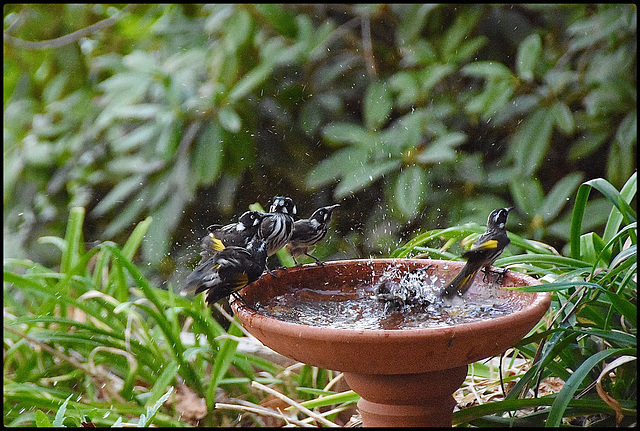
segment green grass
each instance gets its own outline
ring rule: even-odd
[[[236,350],[243,331],[233,322],[227,330],[215,319],[200,295],[190,300],[154,286],[133,261],[152,219],[142,220],[122,247],[107,241],[85,251],[82,230],[85,210],[75,207],[70,211],[65,238],[43,237],[41,243],[60,249],[60,267],[48,268],[27,259],[4,261],[4,426],[80,426],[84,421],[105,427],[129,422],[141,426],[238,425],[238,410],[245,411],[243,425],[265,425],[267,414],[282,415],[277,424],[283,425],[285,413],[294,423],[335,421],[339,410],[352,407],[359,397],[351,391],[333,391],[334,372],[307,366],[287,369],[258,356]],[[521,290],[553,292],[553,302],[547,316],[515,348],[514,355],[528,359],[530,365],[519,374],[502,376],[501,383],[511,384],[509,393],[495,401],[455,411],[454,424],[479,426],[632,425],[636,423],[637,407],[637,221],[630,203],[635,198],[636,178],[635,173],[619,192],[604,180],[590,180],[579,187],[572,215],[569,256],[563,256],[547,245],[509,233],[512,243],[496,264],[541,277],[545,283]],[[460,241],[466,245],[484,230],[482,226],[464,225],[424,232],[393,252],[392,257],[423,255],[450,259],[458,256],[448,250]],[[581,231],[581,222],[588,205],[588,194],[595,188],[611,202],[611,211],[602,235]],[[260,406],[274,387],[289,403],[300,402],[313,413],[297,413],[293,406],[280,413]],[[192,395],[205,406],[205,415],[189,420],[179,400]],[[540,383],[551,376],[565,381],[560,391],[539,397]],[[483,361],[471,365],[480,374],[490,374]],[[326,419],[311,416],[330,409]],[[193,344],[184,342],[186,333],[192,336]],[[247,413],[251,409],[263,413]]]
[[[532,366],[518,380],[503,401],[475,406],[454,413],[454,423],[481,426],[515,425],[522,426],[558,426],[568,423],[583,425],[589,423],[630,425],[636,423],[637,339],[637,215],[630,205],[637,190],[635,173],[620,192],[603,179],[588,180],[579,187],[574,205],[570,230],[570,256],[562,256],[550,247],[509,233],[512,244],[495,264],[541,277],[544,284],[518,289],[529,291],[553,291],[554,295],[546,325],[531,334],[516,346],[521,355],[531,360]],[[470,244],[485,228],[477,225],[465,225],[423,232],[393,253],[394,258],[418,255],[442,258],[456,257],[448,249],[459,240]],[[611,202],[611,210],[602,237],[594,232],[582,233],[581,224],[587,208],[589,194],[594,187]],[[559,377],[566,383],[558,393],[542,397],[536,395],[541,381],[548,377]],[[617,358],[625,358],[613,369],[614,379],[602,374],[602,370]],[[600,396],[596,389],[599,384],[609,396]],[[536,408],[532,414],[522,412]],[[443,245],[435,248],[434,243]]]
[[[214,410],[219,389],[229,397],[258,402],[264,395],[250,386],[251,381],[270,383],[297,398],[296,388],[322,388],[330,376],[316,379],[316,387],[303,372],[283,374],[284,369],[259,357],[237,352],[237,337],[243,336],[241,330],[233,323],[226,332],[203,302],[202,296],[188,299],[153,286],[132,260],[151,222],[150,217],[139,224],[122,247],[110,242],[104,242],[87,251],[82,238],[83,208],[73,208],[70,213],[65,238],[42,238],[43,243],[58,246],[61,254],[59,269],[47,268],[29,260],[7,260],[4,266],[4,424],[8,426],[45,426],[51,424],[74,426],[89,421],[99,426],[109,426],[127,421],[141,426],[184,426],[183,413],[178,407],[178,394],[171,394],[173,387],[181,386],[203,401],[208,412],[199,423],[216,426],[233,423],[238,412]],[[184,333],[192,334],[195,344],[187,345],[182,342]]]

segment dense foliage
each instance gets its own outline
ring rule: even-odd
[[[323,205],[339,202],[329,235],[313,254],[323,258],[416,255],[455,258],[480,231],[491,209],[514,204],[508,227],[512,243],[498,263],[542,277],[555,299],[549,315],[518,347],[517,355],[532,361],[529,370],[504,377],[512,389],[503,400],[457,411],[455,423],[539,425],[542,418],[549,424],[633,424],[636,416],[637,256],[637,11],[635,5],[536,5],[316,4],[158,5],[12,4],[4,6],[4,176],[3,201],[5,330],[4,335],[4,425],[78,425],[87,420],[102,426],[129,421],[143,425],[181,425],[185,413],[208,425],[236,424],[234,410],[212,409],[223,398],[252,409],[263,401],[260,383],[272,385],[292,398],[337,408],[331,419],[358,399],[352,392],[333,392],[331,372],[307,367],[294,371],[236,350],[241,330],[232,324],[226,332],[197,298],[193,303],[172,293],[195,259],[205,225],[231,221],[250,206],[266,207],[275,194],[292,196],[302,217]],[[537,398],[539,383],[550,376],[565,382],[563,390]],[[204,412],[184,412],[180,400],[202,402]]]
[[[43,234],[60,234],[70,206],[87,207],[87,240],[123,239],[148,214],[155,219],[142,246],[142,259],[153,263],[185,253],[184,245],[195,242],[209,223],[230,220],[256,201],[265,206],[274,194],[289,194],[297,201],[301,215],[308,215],[315,207],[340,200],[342,206],[325,255],[352,256],[386,253],[417,230],[442,227],[464,221],[482,222],[491,208],[515,201],[520,233],[561,247],[568,238],[566,202],[583,179],[603,177],[619,188],[636,168],[636,8],[632,5],[494,5],[140,5],[123,8],[103,5],[9,5],[5,7],[4,79],[5,241],[11,241],[11,254],[56,261],[34,241]],[[604,225],[602,199],[587,219],[589,228]],[[87,28],[67,41],[54,38]]]

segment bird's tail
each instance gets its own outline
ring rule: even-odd
[[[460,272],[456,276],[442,291],[440,296],[449,298],[456,294],[461,295],[467,291],[471,285],[474,278],[480,267],[470,264],[468,261]]]

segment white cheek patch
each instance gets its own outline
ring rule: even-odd
[[[236,230],[239,231],[239,232],[244,230],[245,228],[244,224],[240,223],[239,222],[236,226]]]
[[[317,220],[313,219],[312,219],[310,223],[314,229],[318,228],[320,224]]]

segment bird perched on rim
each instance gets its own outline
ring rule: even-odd
[[[211,305],[223,298],[233,295],[236,299],[245,300],[239,295],[238,291],[261,277],[266,264],[267,254],[265,242],[255,235],[249,242],[246,248],[235,246],[225,247],[199,263],[193,271],[187,278],[185,284],[181,290],[183,296],[194,290],[196,295],[207,290],[206,302]]]
[[[491,212],[488,218],[486,231],[474,241],[471,248],[461,255],[468,260],[464,267],[456,276],[441,292],[441,297],[451,297],[455,294],[461,296],[469,289],[476,274],[483,267],[486,272],[501,254],[510,242],[506,230],[506,225],[509,212],[514,207],[496,209]]]
[[[217,252],[227,247],[231,246],[246,247],[257,233],[261,222],[265,215],[264,213],[257,211],[247,211],[238,218],[238,222],[222,226],[218,224],[210,225],[207,229],[209,234],[202,239],[202,250],[203,261],[207,259]]]
[[[317,208],[308,219],[295,220],[293,233],[286,246],[294,261],[298,265],[296,256],[305,255],[314,259],[319,264],[324,263],[314,256],[308,253],[308,248],[320,242],[326,235],[328,230],[329,224],[333,210],[339,206],[338,204]]]
[[[296,213],[296,208],[291,198],[279,196],[275,196],[268,212],[264,216],[259,226],[258,234],[265,242],[268,255],[269,257],[285,246],[292,236],[294,225],[294,221],[293,217]]]

